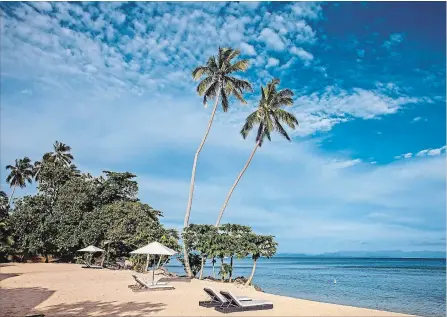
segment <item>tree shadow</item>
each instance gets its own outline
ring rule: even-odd
[[[14,273],[0,273],[0,282],[7,279],[8,278],[17,277],[15,276],[19,276],[22,274]]]
[[[1,316],[24,316],[32,312],[34,308],[47,299],[55,292],[51,290],[43,288],[37,287],[32,287],[28,288],[0,288],[0,308]],[[7,274],[1,274],[4,275],[9,275]]]
[[[124,303],[92,301],[84,301],[82,302],[56,305],[39,309],[39,312],[45,314],[45,316],[111,316],[109,317],[118,316],[127,316],[142,317],[154,312],[162,311],[165,304],[159,303],[151,303],[147,302],[141,303],[130,302]]]

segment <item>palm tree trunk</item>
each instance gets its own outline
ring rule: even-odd
[[[184,228],[188,227],[191,210],[194,190],[196,168],[199,155],[203,147],[208,135],[212,125],[213,121],[218,105],[220,94],[220,88],[217,93],[216,98],[215,104],[210,118],[206,132],[198,148],[194,157],[192,172],[190,186],[188,202],[185,215],[184,224]],[[185,242],[183,242],[184,264],[188,278],[192,278],[193,276],[189,261],[188,251],[186,248]]]
[[[8,205],[10,205],[15,191],[17,185],[14,185],[11,195],[8,202]]]
[[[223,205],[219,214],[217,221],[215,225],[217,227],[219,226],[224,212],[231,197],[233,192],[241,178],[250,164],[254,155],[260,144],[261,139],[262,141],[262,135],[257,142],[247,162],[242,170],[238,176],[235,182],[231,188]]]
[[[223,266],[224,262],[224,259],[225,258],[221,257],[221,279],[223,283],[224,281],[224,272],[223,268],[224,264]]]
[[[201,261],[201,268],[199,278],[199,280],[202,280],[204,267],[204,262],[205,258],[206,257],[202,256]]]
[[[245,285],[245,286],[249,286],[251,283],[253,279],[255,273],[257,260],[255,259],[254,259],[252,271],[250,276]]]
[[[229,276],[229,280],[230,284],[232,282],[232,278],[233,264],[233,256],[231,256],[230,263],[231,271],[230,269]]]

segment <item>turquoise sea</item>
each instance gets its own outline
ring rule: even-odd
[[[376,258],[326,258],[283,256],[278,256],[271,259],[260,259],[257,266],[254,283],[262,288],[265,292],[299,298],[331,303],[361,307],[433,317],[446,316],[446,259],[406,259]],[[251,259],[235,260],[235,267],[233,276],[248,276],[251,271],[252,263]],[[176,260],[166,266],[171,271],[184,274],[183,268]],[[205,275],[212,275],[212,265],[208,262],[205,269]],[[216,274],[220,268],[216,267]]]

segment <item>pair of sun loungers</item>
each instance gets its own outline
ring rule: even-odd
[[[228,291],[220,291],[220,294],[214,290],[210,288],[204,288],[204,291],[207,293],[211,300],[209,301],[200,301],[199,306],[210,308],[215,308],[215,310],[224,313],[241,312],[245,311],[264,310],[272,309],[274,305],[270,302],[262,300],[252,300],[251,298],[243,296],[235,296],[232,292]]]
[[[153,285],[149,283],[141,278],[135,275],[132,275],[137,285],[129,285],[129,288],[131,288],[133,292],[150,291],[171,290],[176,288],[171,285],[168,285],[168,282],[162,282],[158,280]]]

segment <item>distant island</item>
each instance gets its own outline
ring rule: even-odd
[[[276,256],[283,257],[291,256],[296,257],[340,257],[373,258],[439,258],[446,259],[446,251],[410,251],[392,250],[387,251],[342,251],[326,253],[318,254],[308,254],[280,253]]]

